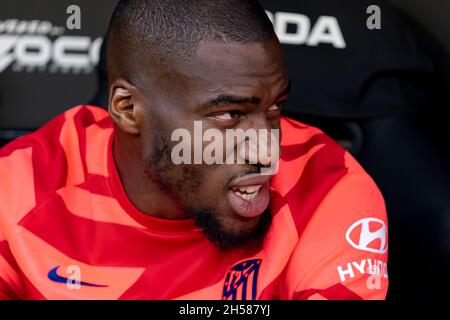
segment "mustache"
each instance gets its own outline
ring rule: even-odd
[[[232,180],[248,175],[252,174],[256,174],[261,172],[261,167],[263,166],[257,165],[253,165],[252,167],[248,167],[240,171],[232,176],[228,179],[227,184],[230,184]]]

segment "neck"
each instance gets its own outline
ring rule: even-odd
[[[119,133],[115,135],[112,148],[113,156],[124,190],[132,203],[137,208],[143,213],[160,218],[167,219],[186,219],[188,216],[176,203],[170,196],[163,192],[155,182],[146,173],[144,161],[142,159],[139,137],[124,137]]]

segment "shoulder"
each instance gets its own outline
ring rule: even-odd
[[[385,211],[383,198],[374,181],[355,159],[346,151],[319,129],[285,118],[282,124],[282,132],[281,155],[279,171],[272,181],[276,190],[292,208],[291,213],[298,222],[297,228],[300,234],[313,216],[326,215],[328,219],[338,216],[340,220],[345,216],[356,217],[362,214],[360,209],[351,210],[351,206],[357,207],[372,206],[374,211],[380,211],[382,216]]]
[[[363,298],[384,298],[387,286],[387,245],[388,241],[386,209],[382,195],[375,183],[353,157],[318,129],[289,120],[287,124],[289,137],[284,137],[287,132],[283,131],[282,157],[280,163],[280,170],[276,177],[276,189],[279,194],[279,201],[284,201],[284,207],[289,209],[297,235],[296,247],[293,252],[287,272],[286,285],[290,293],[297,292],[296,297],[307,297],[306,292],[312,288],[323,291],[322,296],[329,298],[338,297],[345,298],[347,293],[356,298],[349,290]],[[369,290],[367,286],[372,272],[368,268],[377,263],[381,264],[376,274],[380,276],[380,290]],[[333,294],[336,288],[341,288],[338,295]]]
[[[15,224],[37,205],[46,200],[51,193],[68,184],[71,179],[75,182],[84,182],[83,167],[80,151],[84,147],[80,141],[86,137],[86,129],[92,124],[98,122],[107,117],[107,112],[97,107],[83,106],[77,106],[54,118],[38,130],[13,141],[0,149],[0,203],[0,224],[10,223]]]

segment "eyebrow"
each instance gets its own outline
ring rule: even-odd
[[[227,94],[221,94],[216,97],[208,100],[200,105],[200,109],[203,111],[207,111],[207,110],[216,108],[228,105],[245,104],[253,104],[258,105],[262,100],[258,97],[252,96],[250,97],[238,96]],[[286,87],[278,96],[275,101],[281,97],[288,94],[291,88],[291,80]]]

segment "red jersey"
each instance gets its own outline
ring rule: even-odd
[[[262,247],[257,250],[244,248],[225,253],[214,246],[191,219],[169,220],[152,217],[139,211],[128,198],[121,183],[112,155],[113,122],[105,110],[89,106],[78,106],[57,117],[35,132],[20,138],[0,149],[0,298],[25,299],[384,299],[387,291],[387,227],[384,201],[376,185],[353,158],[320,130],[286,118],[281,120],[282,138],[279,171],[271,180],[271,211],[273,220]]]

